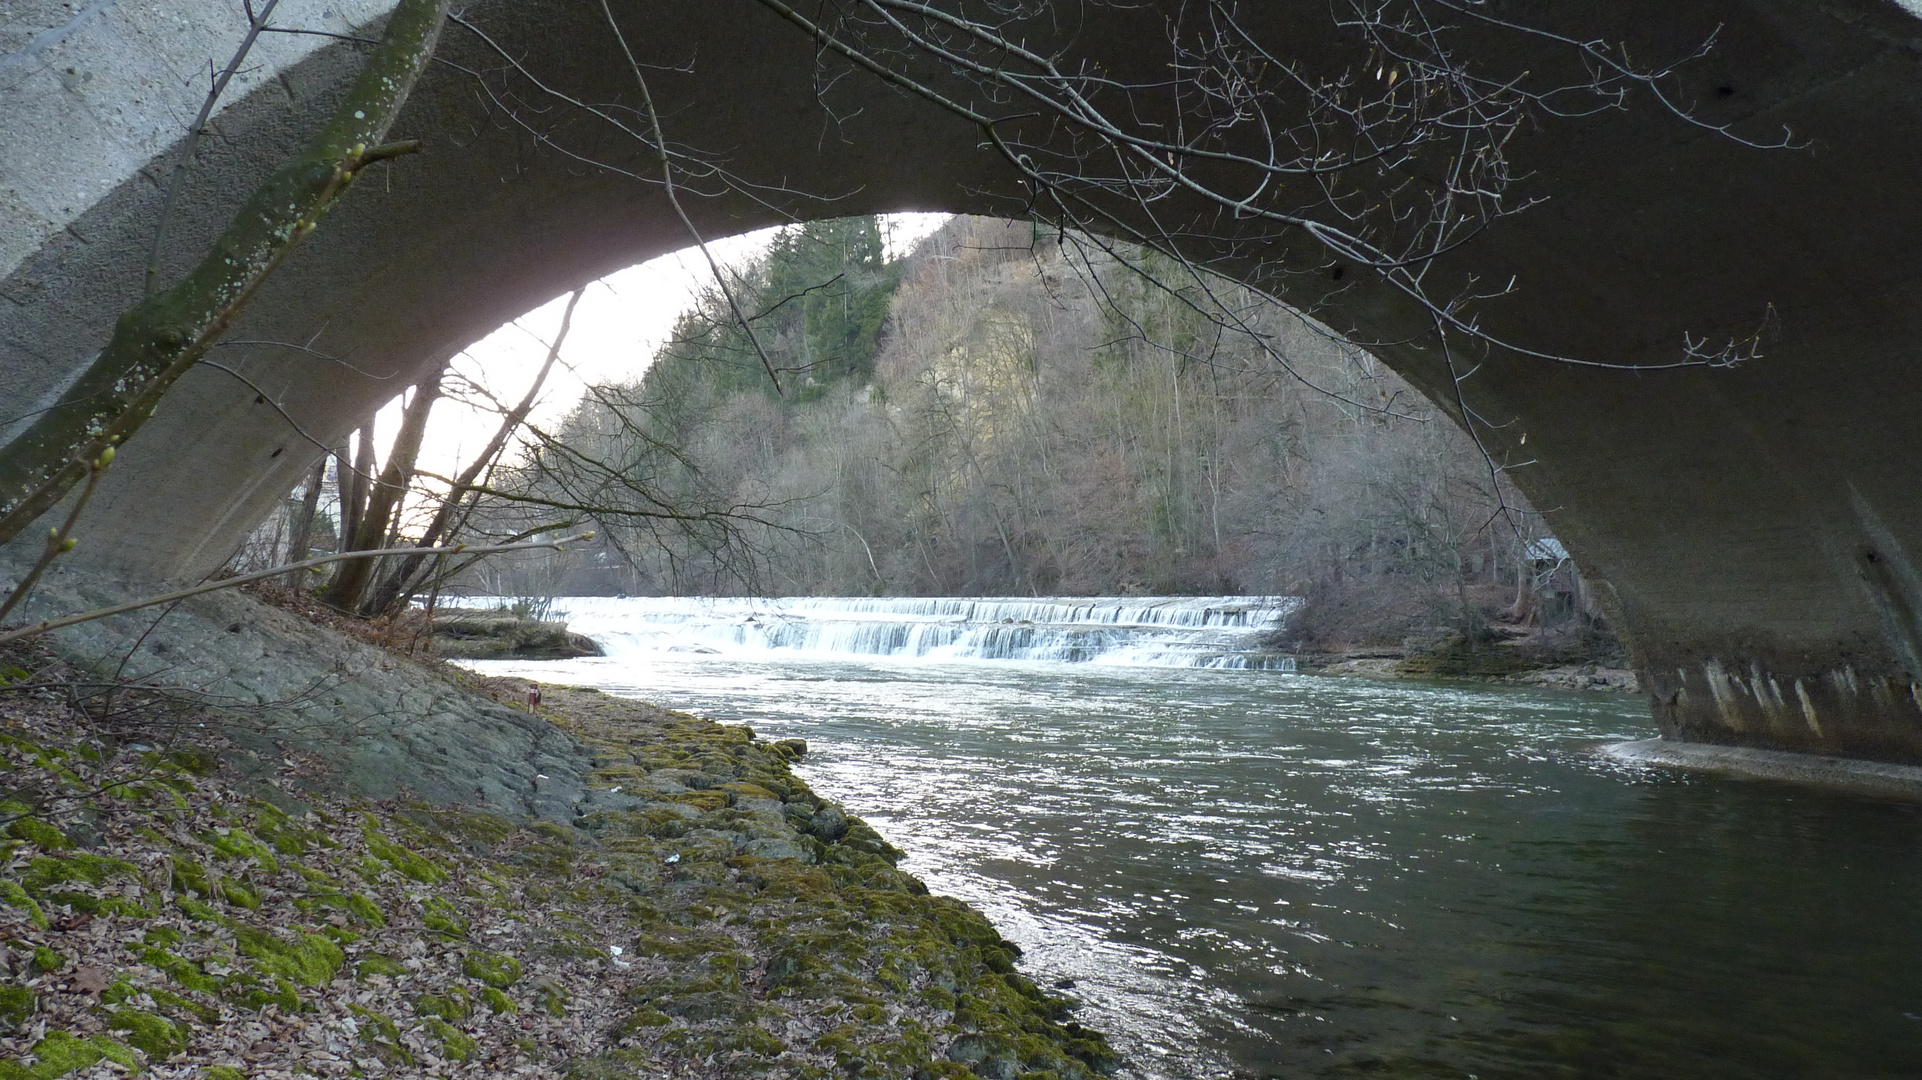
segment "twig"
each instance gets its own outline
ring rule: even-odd
[[[97,488],[100,478],[114,458],[114,450],[110,447],[91,464],[87,482],[66,519],[60,527],[51,530],[43,552],[27,575],[16,585],[0,608],[0,621],[23,601],[44,573],[59,556],[72,549],[74,540],[71,534],[81,514]]]

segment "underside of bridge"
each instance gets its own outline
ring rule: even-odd
[[[1458,24],[1465,71],[1582,84],[1583,59],[1566,41],[1608,40],[1656,63],[1714,46],[1655,85],[1631,85],[1621,108],[1546,98],[1503,141],[1510,206],[1541,199],[1422,264],[1427,298],[1485,294],[1445,336],[1409,288],[1297,228],[1232,209],[1175,183],[1101,202],[1101,229],[1156,235],[1197,262],[1263,285],[1369,347],[1480,436],[1598,585],[1629,642],[1663,732],[1677,738],[1922,762],[1922,433],[1922,197],[1922,20],[1883,0],[1634,0],[1555,6],[1555,39],[1428,6]],[[464,9],[394,129],[425,151],[366,176],[249,307],[230,337],[213,367],[191,373],[131,443],[88,513],[86,558],[153,578],[195,577],[211,570],[317,458],[412,378],[525,310],[606,273],[689,244],[689,231],[667,199],[635,76],[599,5],[558,0],[483,0]],[[612,10],[637,55],[669,144],[685,155],[681,206],[709,238],[795,219],[910,209],[1058,217],[1058,206],[969,118],[842,59],[758,0],[617,1]],[[47,224],[0,284],[0,365],[6,421],[57,396],[139,296],[168,151],[157,145],[147,162]],[[197,259],[239,196],[306,139],[356,72],[364,45],[329,39],[225,110],[183,196],[169,270]],[[1011,23],[1009,36],[1119,85],[1164,89],[1207,77],[1171,66],[1173,29],[1220,6],[1063,3]],[[899,66],[972,108],[1008,118],[993,134],[1100,169],[1104,146],[941,62],[904,55]],[[1286,57],[1338,56],[1385,71],[1321,5],[1265,4],[1240,12],[1232,29]],[[8,68],[0,99],[12,111],[103,124],[108,110],[56,46]],[[1686,365],[1688,341],[1737,342],[1760,333],[1758,354],[1735,366]],[[1434,161],[1416,157],[1403,176],[1350,174],[1349,188],[1386,206]],[[1128,109],[1144,127],[1179,127],[1180,94],[1141,92]],[[0,193],[18,203],[42,181],[16,146]],[[1294,176],[1300,206],[1330,207],[1315,177]],[[1223,190],[1234,178],[1199,159],[1187,171]],[[1482,7],[1519,18],[1526,4]]]

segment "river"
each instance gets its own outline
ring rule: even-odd
[[[1024,970],[1081,1001],[1080,1020],[1110,1032],[1140,1078],[1316,1077],[1907,1078],[1922,1076],[1922,805],[1615,763],[1596,748],[1653,734],[1642,701],[1629,697],[1324,678],[1218,665],[1190,649],[1117,648],[1137,663],[843,654],[634,630],[639,602],[576,602],[575,628],[617,645],[607,658],[473,666],[640,697],[810,743],[800,773],[909,852],[903,868],[983,909],[1025,951]]]

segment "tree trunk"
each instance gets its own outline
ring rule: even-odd
[[[302,503],[296,519],[286,562],[302,562],[310,557],[313,528],[317,516],[320,494],[324,483],[328,455],[323,454],[316,463],[313,473],[308,479]],[[285,586],[297,592],[305,587],[304,572],[292,572],[285,579]]]
[[[571,319],[585,289],[576,289],[564,310],[560,326],[537,375],[519,403],[505,416],[493,436],[477,457],[456,477],[452,487],[420,541],[419,547],[433,547],[456,532],[456,518],[479,477],[493,462],[526,419],[557,359],[571,326]],[[417,576],[426,557],[410,555],[395,560],[396,564],[381,581],[363,607],[363,614],[377,615],[394,608],[419,587]]]
[[[385,466],[372,488],[365,510],[345,551],[378,550],[387,538],[391,522],[414,475],[416,462],[429,414],[439,396],[444,367],[416,385],[413,399],[404,407],[401,425]],[[375,559],[349,561],[329,584],[322,597],[324,602],[342,611],[357,611],[361,597],[372,577]]]

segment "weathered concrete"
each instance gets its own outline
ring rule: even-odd
[[[1740,338],[1773,312],[1764,357],[1736,370],[1623,371],[1565,366],[1496,349],[1469,349],[1477,374],[1461,387],[1495,452],[1523,465],[1513,474],[1612,604],[1664,730],[1677,737],[1921,761],[1922,501],[1915,499],[1922,360],[1922,104],[1922,21],[1886,0],[1638,0],[1555,9],[1569,32],[1628,41],[1635,56],[1678,56],[1720,27],[1717,51],[1682,70],[1671,90],[1703,119],[1765,138],[1789,124],[1805,149],[1753,150],[1635,99],[1628,110],[1541,121],[1510,146],[1518,175],[1551,200],[1493,228],[1430,272],[1440,295],[1468,281],[1517,281],[1519,292],[1481,306],[1481,325],[1506,342],[1636,366],[1674,361],[1685,337]],[[520,94],[513,115],[493,104],[503,61],[466,32],[451,30],[442,55],[491,81],[445,65],[424,81],[395,132],[427,139],[427,153],[370,177],[259,298],[234,339],[306,344],[335,361],[281,347],[236,345],[217,352],[263,392],[209,369],[187,379],[125,453],[91,520],[89,558],[159,576],[191,576],[212,567],[314,457],[416,372],[571,286],[687,242],[656,185],[580,162],[582,156],[653,174],[644,150],[579,109]],[[1026,193],[968,125],[860,76],[838,80],[822,106],[812,43],[748,0],[695,4],[619,3],[673,138],[704,152],[744,182],[688,203],[699,227],[714,236],[798,216],[910,209],[1016,214]],[[127,166],[160,137],[149,133],[94,152],[111,191],[63,179],[74,199],[47,197],[37,176],[8,176],[0,198],[35,207],[39,245],[0,286],[0,377],[20,411],[62,386],[134,295],[159,195]],[[297,56],[224,114],[180,221],[179,262],[221,221],[229,199],[310,130],[354,64],[346,45]],[[582,103],[633,104],[632,78],[592,5],[484,0],[467,10],[517,60]],[[1453,387],[1419,309],[1357,273],[1339,285],[1313,273],[1293,280],[1288,297],[1381,348],[1382,357],[1450,409]],[[1156,74],[1157,12],[1103,8],[1064,43],[1124,79]],[[86,26],[32,60],[33,79],[0,84],[0,116],[32,94],[77,94],[70,123],[84,122],[90,84],[67,87],[61,50],[89,48]],[[1319,6],[1247,5],[1260,31],[1310,53]],[[129,72],[158,58],[185,72],[229,45],[141,39],[122,66]],[[1195,240],[1190,252],[1231,272],[1249,272],[1282,241],[1245,249]],[[1537,61],[1528,42],[1489,40],[1488,68],[1517,71]],[[1174,198],[1157,208],[1165,220],[1235,228]]]

